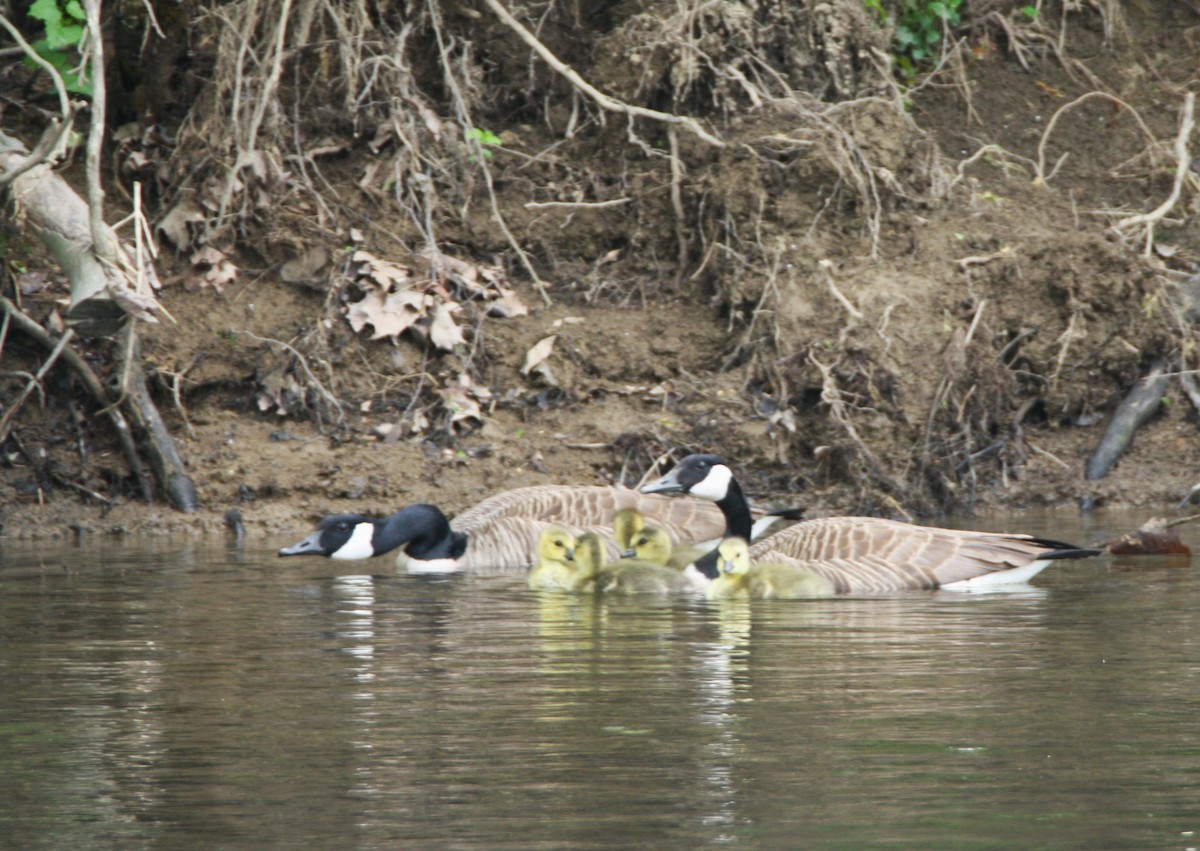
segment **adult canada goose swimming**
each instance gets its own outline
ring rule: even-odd
[[[527,577],[527,584],[533,590],[556,590],[574,592],[593,589],[595,578],[595,570],[592,557],[578,562],[576,556],[580,543],[567,529],[551,526],[543,529],[539,536],[537,554],[539,559]],[[595,545],[600,545],[599,539],[595,537]]]
[[[357,514],[330,515],[321,520],[314,531],[302,540],[279,551],[279,556],[320,555],[341,559],[363,559],[400,549],[396,565],[411,572],[443,572],[504,573],[529,568],[536,560],[538,537],[546,526],[561,526],[576,535],[590,530],[611,538],[614,515],[622,509],[633,508],[655,525],[665,529],[676,543],[721,537],[726,523],[720,509],[701,499],[681,501],[662,496],[645,495],[624,487],[544,485],[506,491],[487,498],[450,521],[439,508],[428,504],[411,505],[384,519]]]
[[[718,546],[718,562],[721,574],[706,585],[705,594],[709,599],[795,599],[832,597],[836,592],[834,583],[827,577],[794,563],[751,563],[749,544],[739,536],[723,539]]]
[[[751,546],[750,555],[754,562],[795,562],[830,579],[838,593],[857,593],[944,587],[966,589],[1028,581],[1055,559],[1087,557],[1101,552],[1024,535],[954,530],[920,526],[871,517],[830,517],[802,521]],[[749,505],[729,466],[717,455],[689,455],[665,476],[641,489],[646,493],[677,491],[715,501],[727,518],[727,535],[745,538],[749,530]],[[693,568],[711,580],[718,575],[717,558],[711,554],[697,561]]]

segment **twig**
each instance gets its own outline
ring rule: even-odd
[[[114,406],[109,405],[109,396],[101,382],[83,358],[70,348],[64,348],[61,353],[62,360],[75,371],[98,404],[106,406],[105,411],[114,426],[132,472],[137,479],[144,499],[149,500],[154,499],[154,482],[147,472],[136,447],[129,424],[121,412]],[[21,311],[8,299],[0,296],[0,308],[4,309],[18,330],[31,337],[44,347],[53,350],[56,346],[56,341],[49,333]]]
[[[677,129],[669,126],[668,133],[670,152],[671,180],[670,193],[672,207],[675,214],[675,229],[678,255],[674,289],[678,290],[681,286],[688,259],[688,240],[686,226],[686,217],[683,201],[682,187],[684,178],[683,164],[680,156]]]
[[[1161,220],[1174,208],[1180,197],[1184,181],[1188,174],[1192,161],[1189,153],[1188,142],[1194,126],[1195,93],[1190,92],[1186,95],[1178,132],[1175,143],[1175,153],[1177,164],[1173,187],[1167,199],[1157,208],[1149,213],[1130,216],[1116,223],[1113,227],[1118,232],[1139,225],[1146,225],[1146,240],[1144,253],[1147,257],[1152,252],[1154,225]]]
[[[676,115],[642,107],[634,106],[614,99],[603,93],[587,82],[573,69],[560,60],[497,0],[484,0],[485,5],[507,26],[512,30],[554,70],[566,78],[570,83],[589,97],[605,110],[648,119],[671,125],[682,126],[712,146],[720,148],[725,147],[725,143],[707,131],[693,117]]]
[[[1026,444],[1034,451],[1046,457],[1064,469],[1068,470],[1072,469],[1070,465],[1062,460],[1052,453],[1039,447],[1031,442],[1026,441]]]
[[[48,357],[39,370],[29,381],[8,408],[0,419],[0,445],[4,442],[11,427],[11,422],[16,413],[21,409],[35,387],[38,386],[49,370],[57,360],[65,347],[73,336],[73,329],[68,328],[60,338]]]
[[[1004,246],[999,250],[990,254],[984,255],[969,256],[956,260],[955,263],[964,271],[973,266],[984,265],[998,259],[1009,259],[1013,254],[1013,248],[1010,246]]]
[[[45,59],[26,41],[21,33],[8,19],[5,15],[0,14],[0,26],[5,29],[21,49],[26,57],[49,75],[54,85],[60,103],[60,112],[64,119],[71,113],[70,102],[65,83],[61,75],[55,67]]]
[[[1037,151],[1036,174],[1035,182],[1040,185],[1045,185],[1054,176],[1062,162],[1062,157],[1048,176],[1045,172],[1045,148],[1051,134],[1060,117],[1067,111],[1090,99],[1097,98],[1105,99],[1126,110],[1132,115],[1139,126],[1152,145],[1157,141],[1137,111],[1120,98],[1103,91],[1091,91],[1064,105],[1057,110],[1048,123],[1039,141]]]
[[[850,302],[848,298],[838,289],[830,271],[832,267],[832,262],[827,259],[822,259],[818,264],[823,272],[830,290],[833,295],[854,318],[860,320],[864,318],[864,314]]]
[[[589,202],[573,202],[559,201],[537,202],[526,202],[523,206],[527,209],[558,208],[599,208],[619,206],[630,203],[633,199],[627,197],[607,201]]]
[[[57,158],[61,144],[73,126],[76,111],[73,104],[66,118],[55,118],[50,121],[36,144],[24,161],[0,175],[0,187],[7,185],[39,164],[50,161]]]
[[[482,145],[467,132],[468,143],[475,148],[475,157],[480,166],[487,188],[493,218],[533,282],[535,288],[546,306],[551,306],[553,302],[547,291],[546,285],[537,272],[530,258],[508,226],[498,202],[490,169],[487,164]],[[452,65],[441,29],[439,13],[434,3],[429,2],[430,18],[438,45],[445,80],[453,95],[455,105],[464,130],[470,130],[472,123],[457,80],[450,70]],[[432,250],[437,248],[432,238],[432,222],[427,225]],[[427,217],[432,213],[427,202],[425,209]]]
[[[90,53],[89,69],[91,76],[92,94],[89,118],[89,130],[86,145],[86,169],[87,201],[93,252],[104,264],[116,264],[116,250],[103,216],[103,192],[100,170],[105,130],[107,96],[104,69],[104,47],[100,21],[100,0],[83,0],[89,35],[88,49]]]
[[[231,329],[232,333],[245,336],[259,342],[282,347],[294,356],[301,366],[309,380],[330,405],[337,411],[339,426],[345,422],[345,415],[339,400],[329,391],[325,387],[310,369],[304,356],[292,346],[280,340],[265,338],[244,330]]]

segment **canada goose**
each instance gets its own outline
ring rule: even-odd
[[[965,589],[1028,581],[1055,559],[1087,557],[1101,552],[1025,535],[954,530],[919,526],[871,517],[831,517],[803,521],[750,546],[751,560],[758,562],[801,562],[805,568],[830,578],[838,593],[944,588]],[[642,488],[645,493],[677,491],[715,501],[727,518],[727,535],[745,538],[749,529],[749,504],[727,464],[716,455],[689,455],[664,477]],[[711,554],[697,561],[692,569],[711,580],[718,576],[717,557]]]
[[[575,535],[590,530],[611,537],[614,514],[629,507],[670,534],[674,541],[687,542],[720,537],[726,523],[720,509],[701,499],[682,501],[663,496],[647,496],[623,487],[544,485],[506,491],[488,498],[458,515],[451,523],[439,508],[428,504],[411,505],[386,518],[374,518],[355,513],[326,516],[304,540],[278,551],[280,556],[313,554],[342,559],[363,559],[401,549],[396,565],[411,572],[440,572],[457,571],[502,573],[527,568],[535,562],[540,531],[550,525],[562,526]]]
[[[587,562],[577,562],[575,558],[579,543],[573,535],[565,529],[551,526],[543,529],[538,538],[537,562],[527,577],[527,584],[531,590],[556,590],[576,592],[589,587],[594,581],[594,566]]]
[[[836,593],[833,582],[826,577],[793,563],[751,563],[749,544],[739,536],[722,540],[717,549],[721,575],[709,582],[705,590],[706,596],[711,599],[793,599],[830,597]]]

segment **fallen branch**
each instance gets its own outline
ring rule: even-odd
[[[1086,481],[1095,481],[1105,476],[1116,462],[1128,445],[1137,429],[1147,421],[1159,408],[1170,377],[1165,364],[1162,360],[1156,360],[1148,374],[1137,381],[1116,410],[1101,441],[1086,463],[1085,474]]]
[[[88,205],[61,176],[43,163],[17,175],[8,186],[9,196],[22,207],[29,227],[50,251],[71,281],[71,305],[67,313],[67,320],[81,336],[106,336],[119,331],[128,313],[151,323],[157,320],[155,314],[168,316],[148,289],[140,291],[133,286],[136,275],[125,272],[135,268],[107,225],[102,226],[118,249],[120,261],[116,264],[105,262],[94,250]],[[22,169],[28,156],[20,142],[0,133],[0,174],[11,174]],[[158,285],[151,263],[142,261],[147,282],[155,289]]]
[[[169,500],[175,507],[188,514],[197,511],[198,503],[195,487],[175,446],[174,442],[149,394],[141,361],[136,325],[129,323],[125,327],[127,360],[125,366],[129,379],[125,388],[124,405],[130,417],[145,436],[144,442],[151,465]]]

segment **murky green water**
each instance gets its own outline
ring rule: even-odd
[[[273,540],[240,550],[213,544],[92,541],[82,546],[4,542],[0,558],[0,846],[13,848],[262,847],[387,848],[557,848],[734,846],[784,848],[1190,848],[1200,841],[1200,713],[1200,591],[1195,568],[1186,562],[1089,560],[1056,566],[1023,591],[992,595],[933,594],[744,605],[539,597],[510,580],[433,579],[391,575],[387,564],[276,559]],[[985,523],[1087,542],[1138,524],[1140,516],[1078,520],[1071,515]]]

